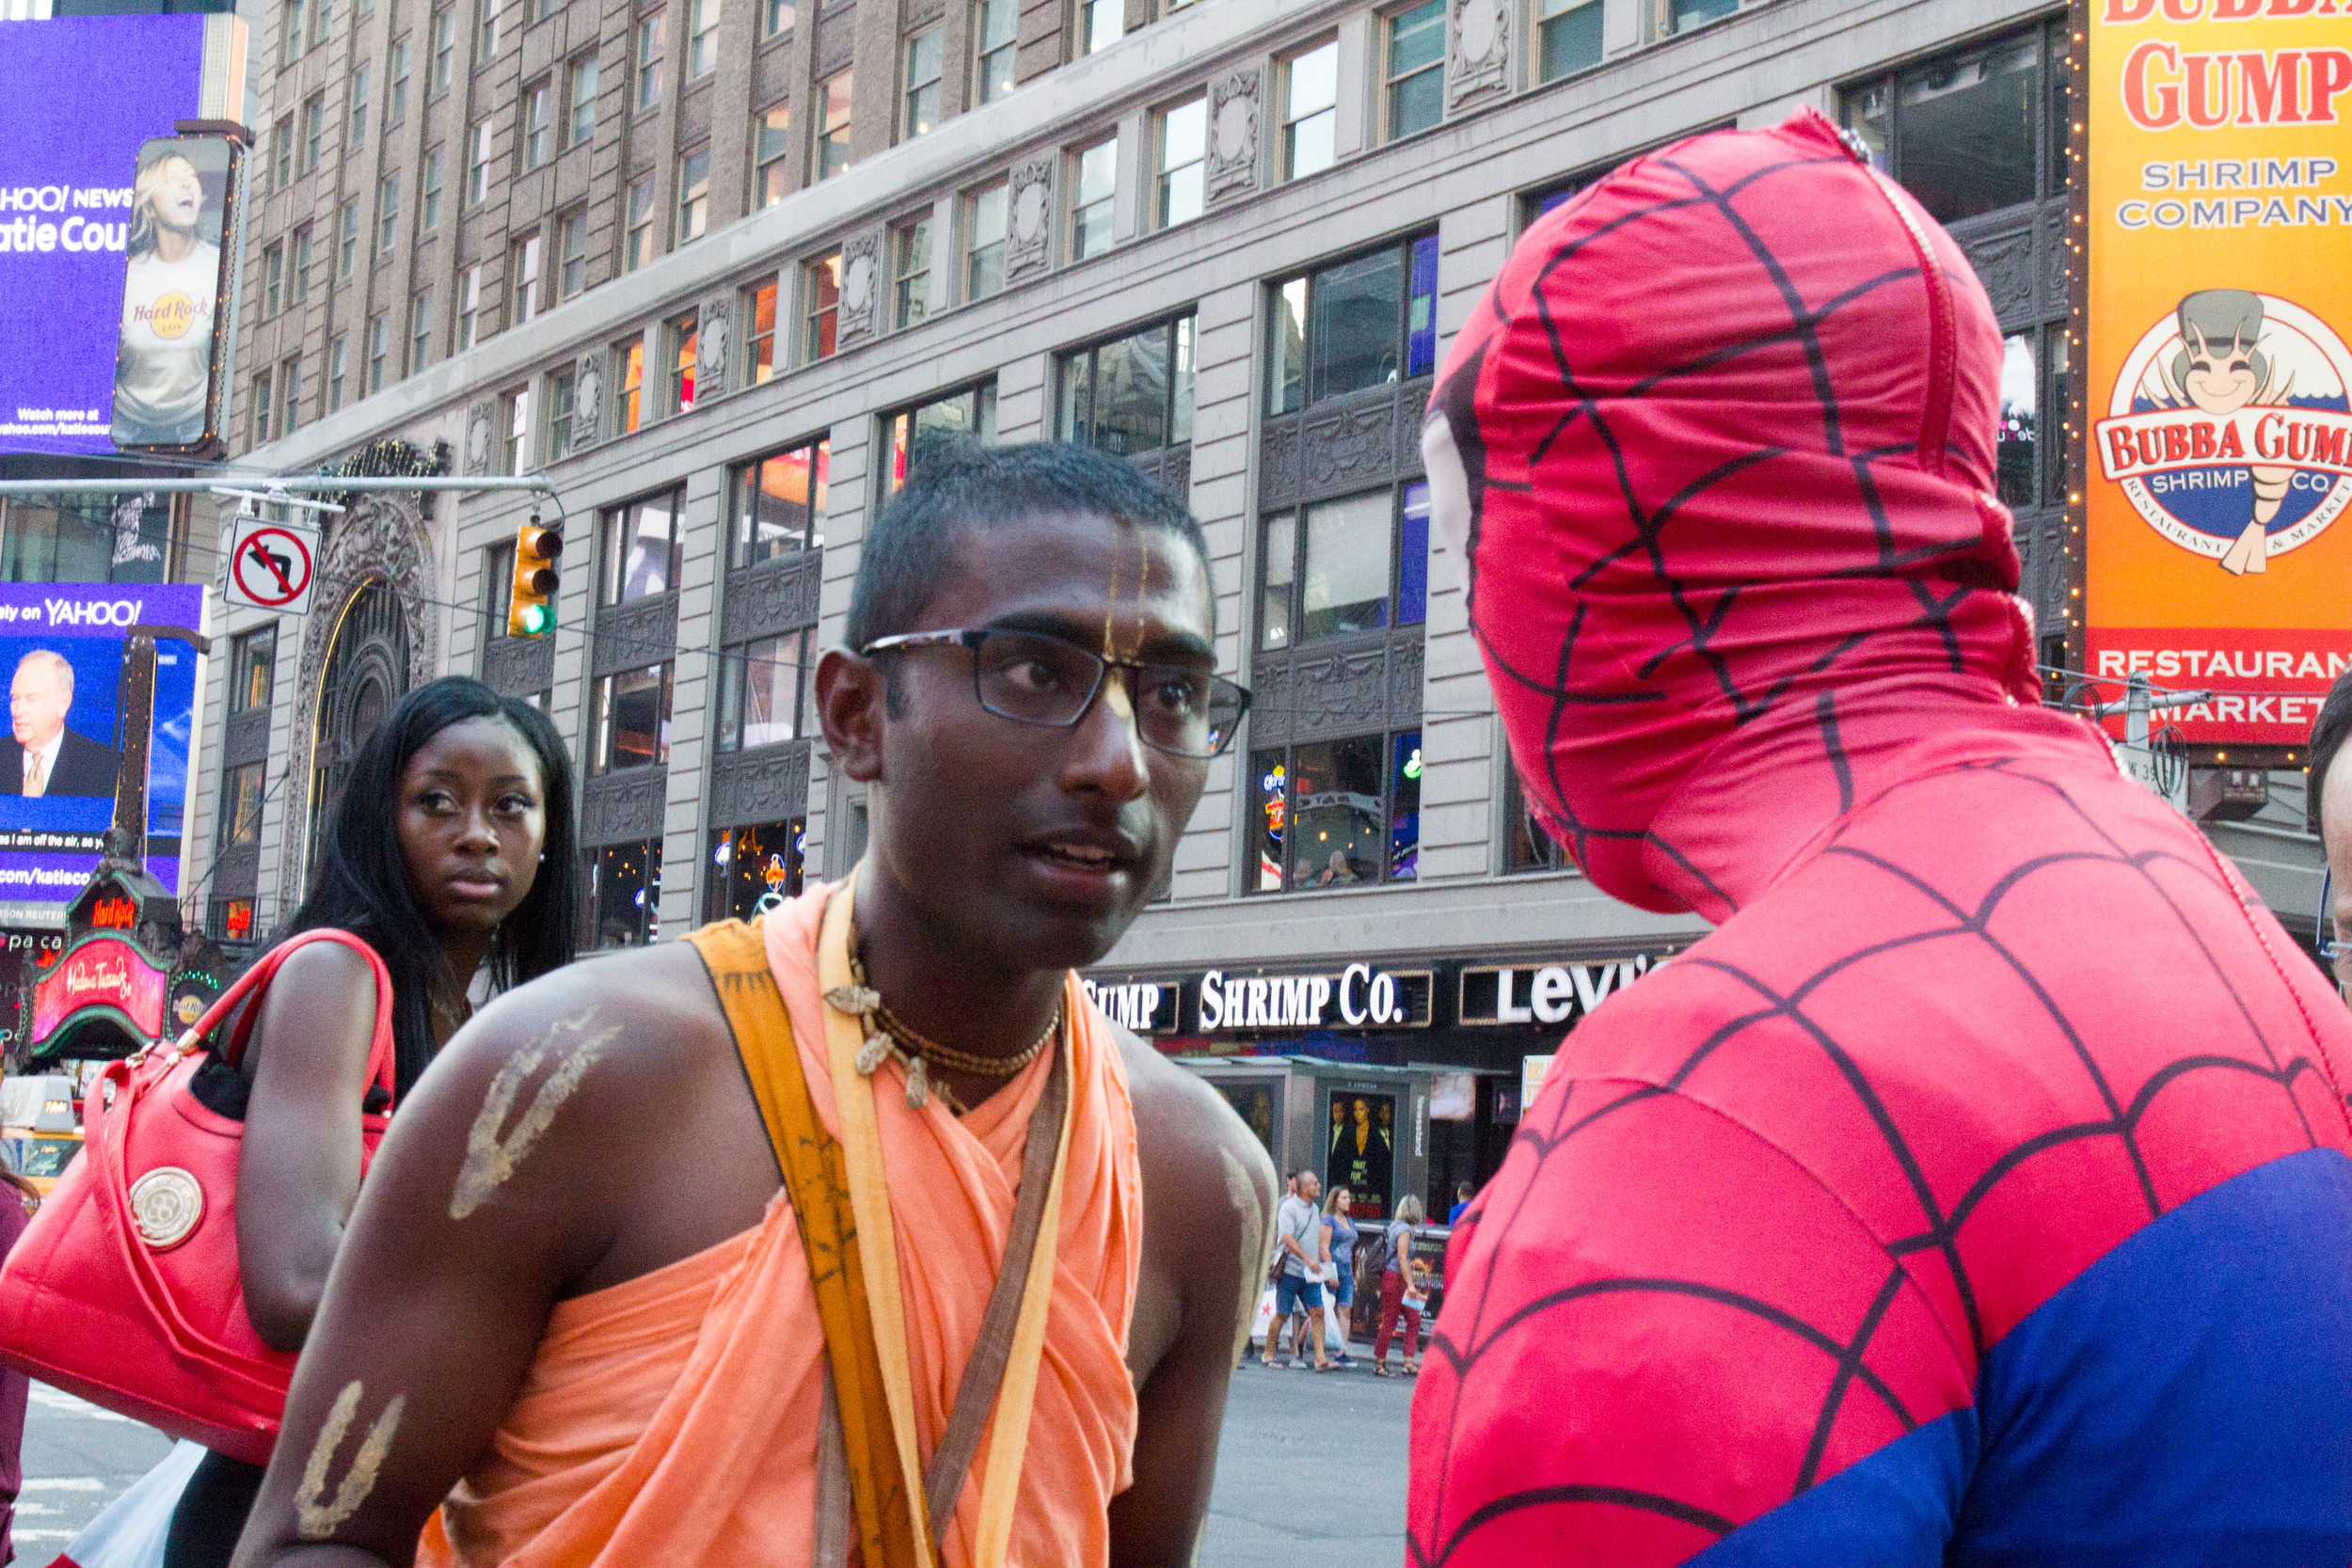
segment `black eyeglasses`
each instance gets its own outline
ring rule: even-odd
[[[973,651],[976,696],[985,711],[1024,723],[1071,729],[1081,721],[1103,689],[1109,669],[1132,672],[1133,716],[1138,737],[1154,749],[1183,757],[1207,759],[1228,749],[1251,699],[1248,690],[1195,664],[1108,658],[1061,638],[1032,632],[981,628],[907,633],[877,639],[859,651],[866,656],[922,647],[961,646]]]
[[[2323,960],[2332,964],[2352,950],[2352,944],[2329,935],[2334,929],[2332,889],[2332,865],[2324,868],[2318,906],[2315,934],[2318,953]]]

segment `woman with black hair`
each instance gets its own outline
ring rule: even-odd
[[[553,724],[536,708],[464,677],[445,677],[406,694],[363,744],[340,799],[332,803],[310,891],[278,937],[331,927],[358,935],[378,954],[392,979],[396,1105],[405,1099],[436,1053],[470,1015],[469,991],[481,972],[500,990],[556,969],[573,958],[574,847],[569,764]],[[363,1105],[370,1096],[368,1065],[377,997],[369,964],[349,946],[317,941],[288,956],[265,990],[244,1055],[227,1089],[245,1100],[236,1207],[240,1275],[247,1312],[262,1338],[278,1350],[297,1351],[306,1338],[360,1186]],[[164,1568],[226,1568],[264,1472],[216,1452],[202,1460],[183,1496],[167,1539]]]

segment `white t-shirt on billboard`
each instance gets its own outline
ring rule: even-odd
[[[125,424],[141,428],[121,435],[158,443],[184,444],[200,438],[210,375],[214,317],[220,265],[219,247],[200,242],[179,261],[164,261],[157,251],[150,250],[128,261],[116,388],[116,418],[119,429]]]

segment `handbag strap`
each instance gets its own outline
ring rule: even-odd
[[[375,950],[357,934],[338,928],[320,927],[297,933],[276,945],[233,983],[181,1037],[178,1048],[184,1054],[217,1031],[242,1003],[266,988],[287,958],[300,948],[317,942],[332,942],[359,953],[369,966],[375,991],[375,1013],[368,1068],[371,1085],[383,1087],[388,1099],[395,1092],[395,1056],[392,1014],[392,984],[388,969]],[[221,1058],[230,1067],[238,1067],[258,1020],[258,1007],[248,1007],[235,1022],[221,1048]]]

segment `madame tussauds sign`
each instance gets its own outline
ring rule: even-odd
[[[148,1038],[161,1035],[168,974],[153,966],[125,940],[99,936],[77,944],[35,984],[34,1041],[47,1040],[72,1012],[88,1006],[106,1006],[122,1012]]]

